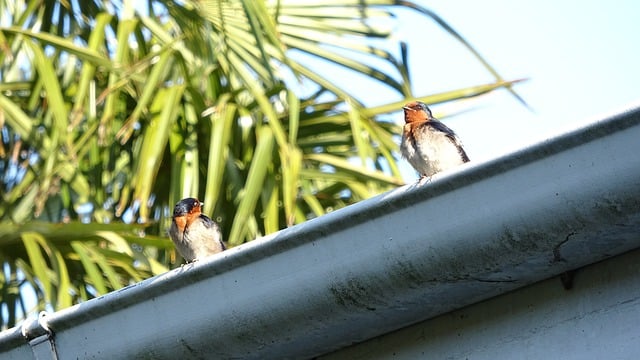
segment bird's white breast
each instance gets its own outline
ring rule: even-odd
[[[407,135],[407,130],[403,134],[401,145],[401,153],[417,171],[422,175],[427,176],[431,176],[437,173],[462,164],[463,161],[457,147],[444,133],[432,129],[428,127],[422,127],[420,130],[420,141],[413,142]]]

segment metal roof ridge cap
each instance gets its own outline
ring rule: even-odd
[[[634,113],[630,115],[625,112],[560,135],[538,144],[497,158],[462,167],[458,170],[438,176],[429,185],[414,190],[415,184],[402,187],[309,221],[267,236],[236,248],[224,252],[201,262],[187,265],[103,296],[52,314],[47,318],[52,330],[57,331],[56,326],[74,326],[73,320],[99,317],[104,314],[139,301],[148,301],[150,296],[159,295],[163,289],[174,290],[215,273],[223,272],[265,258],[272,254],[314,241],[325,234],[343,230],[335,226],[336,222],[343,222],[343,218],[358,215],[360,219],[354,222],[352,217],[348,222],[350,226],[358,225],[362,222],[372,220],[367,216],[372,206],[376,208],[396,202],[402,203],[402,207],[467,185],[469,176],[476,181],[490,177],[497,173],[535,161],[541,158],[567,150],[562,144],[577,145],[627,128],[640,122],[640,109],[631,109]],[[15,341],[16,333],[10,329],[0,333],[6,340]],[[512,157],[512,167],[505,168],[501,166],[504,160]],[[583,135],[582,141],[566,138]],[[188,280],[183,282],[172,281],[174,277]],[[544,152],[550,145],[552,152]],[[487,168],[494,171],[487,174]],[[314,236],[300,236],[308,233]]]
[[[401,203],[403,208],[467,185],[472,182],[488,178],[500,173],[568,149],[561,145],[570,145],[575,146],[610,134],[614,131],[622,131],[627,128],[640,123],[640,104],[623,112],[612,115],[607,118],[567,132],[562,133],[547,140],[508,154],[476,163],[468,163],[453,171],[439,174],[426,186],[420,186],[409,184],[311,220],[260,238],[194,263],[188,264],[137,283],[49,315],[49,324],[54,331],[72,324],[78,319],[86,318],[86,312],[91,311],[93,318],[108,314],[116,308],[125,307],[161,294],[168,290],[175,290],[209,276],[243,266],[277,253],[314,241],[328,234],[345,230],[343,224],[351,227],[372,219],[370,213],[382,206],[387,206],[391,203]],[[552,152],[543,151],[550,146],[554,147]],[[581,137],[582,141],[576,141],[575,136]],[[635,112],[636,116],[629,116],[629,112]],[[178,278],[183,281],[170,281],[174,278]]]

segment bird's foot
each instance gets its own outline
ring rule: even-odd
[[[418,185],[423,185],[427,183],[431,182],[431,176],[429,176],[423,175],[423,177],[422,175],[418,181]]]

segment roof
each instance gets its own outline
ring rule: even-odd
[[[482,162],[470,162],[451,172],[436,175],[430,183],[403,187],[180,268],[61,311],[43,315],[38,319],[0,333],[0,355],[15,358],[35,358],[38,353],[56,352],[59,358],[172,358],[186,356],[208,358],[310,358],[356,343],[618,254],[640,247],[640,109],[636,107],[501,157]]]

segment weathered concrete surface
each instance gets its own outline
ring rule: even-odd
[[[637,359],[640,352],[640,251],[636,250],[581,269],[575,275],[574,287],[567,292],[556,277],[435,318],[336,352],[319,358],[323,360],[396,359],[468,359],[472,360],[495,359]]]

